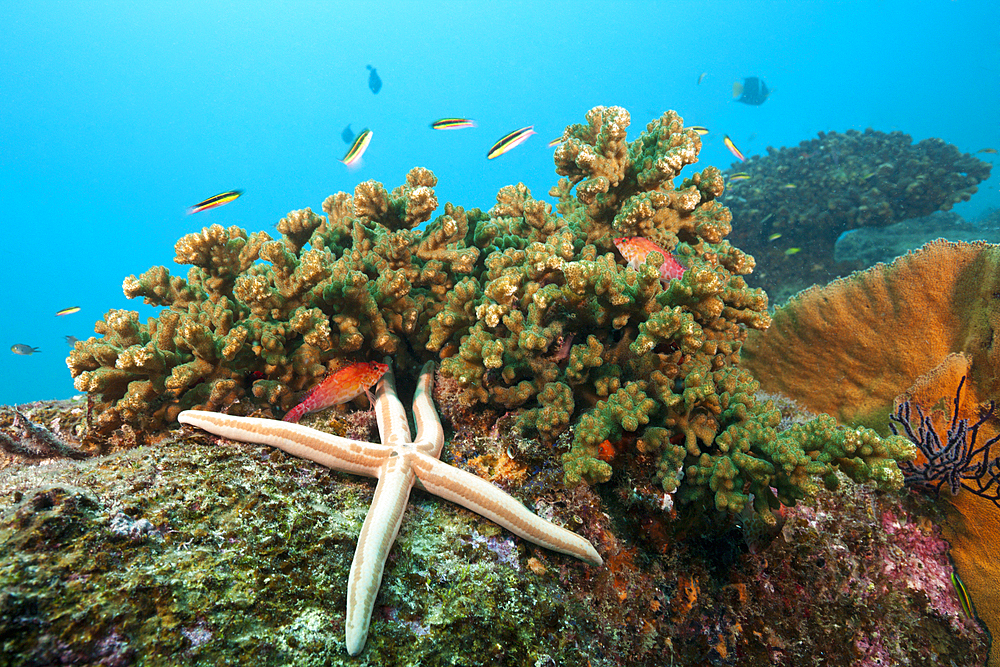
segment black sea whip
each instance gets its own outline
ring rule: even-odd
[[[900,425],[904,435],[916,444],[927,461],[918,465],[911,461],[900,462],[899,466],[905,477],[905,484],[933,489],[938,495],[942,486],[947,482],[952,495],[956,495],[961,487],[976,495],[989,500],[1000,508],[1000,462],[990,459],[990,447],[1000,439],[1000,433],[977,447],[976,442],[980,427],[993,415],[995,405],[993,401],[971,427],[968,419],[958,419],[961,392],[966,379],[963,375],[956,393],[952,418],[943,441],[935,428],[930,416],[924,414],[920,406],[907,401],[901,403],[894,414],[890,415],[890,427],[895,435],[899,435],[896,424]],[[919,421],[915,431],[911,423],[911,410],[916,411]]]

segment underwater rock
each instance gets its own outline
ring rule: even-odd
[[[985,225],[978,221],[968,222],[952,211],[946,212],[937,211],[929,216],[907,220],[884,227],[860,228],[846,232],[837,239],[834,251],[834,259],[838,262],[853,262],[865,269],[880,262],[887,263],[938,238],[956,242],[967,242],[984,241],[990,243],[1000,243],[1000,225]]]
[[[364,660],[385,666],[478,661],[483,664],[699,665],[737,660],[741,666],[800,665],[820,655],[830,664],[853,664],[861,657],[914,665],[980,665],[986,654],[986,635],[963,614],[948,581],[950,570],[931,508],[842,479],[840,491],[821,491],[814,503],[785,509],[782,529],[767,534],[737,529],[682,538],[665,531],[653,514],[585,488],[563,489],[558,461],[550,454],[524,485],[510,488],[539,512],[587,532],[607,557],[600,571],[514,538],[486,520],[415,491],[382,583]],[[173,431],[155,444],[81,461],[63,459],[43,465],[21,462],[0,472],[0,630],[6,664],[309,664],[354,665],[343,649],[343,630],[347,572],[374,488],[373,481],[336,473],[269,448]],[[496,424],[466,414],[445,454],[507,486],[519,465],[489,433]]]

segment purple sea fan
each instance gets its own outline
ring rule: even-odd
[[[939,494],[943,484],[948,483],[951,494],[956,495],[963,488],[1000,506],[1000,462],[993,460],[990,455],[991,446],[1000,440],[1000,433],[977,447],[976,442],[980,427],[993,416],[995,405],[993,401],[971,427],[968,419],[958,419],[961,394],[966,377],[962,377],[956,393],[950,425],[943,439],[937,431],[930,416],[924,414],[920,406],[904,400],[890,417],[890,427],[895,435],[899,435],[896,424],[900,425],[904,435],[916,444],[926,461],[902,461],[899,466],[905,477],[905,484],[932,489]],[[911,422],[912,410],[918,417],[916,431]]]

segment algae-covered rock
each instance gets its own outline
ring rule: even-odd
[[[591,665],[595,667],[723,664],[734,655],[747,667],[805,664],[818,655],[831,664],[850,664],[862,655],[894,665],[980,665],[988,648],[985,634],[963,614],[948,579],[951,569],[930,508],[842,480],[838,491],[819,489],[816,501],[782,510],[778,527],[748,523],[747,530],[677,541],[658,514],[631,499],[603,498],[587,487],[564,489],[557,457],[540,449],[530,469],[509,457],[514,435],[489,436],[498,422],[458,411],[452,426],[460,434],[445,447],[445,459],[501,484],[542,515],[572,526],[597,544],[606,566],[598,569],[517,539],[483,518],[414,490],[381,584],[364,653],[352,659],[343,644],[347,578],[363,519],[373,496],[374,481],[336,473],[265,447],[173,431],[157,443],[80,461],[50,454],[44,463],[20,459],[0,472],[0,665],[384,665]],[[21,410],[39,426],[55,432],[72,410],[35,405]],[[372,431],[369,413],[354,413],[350,427],[356,438]]]
[[[60,461],[43,467],[9,467],[0,478],[0,634],[5,664],[229,664],[354,664],[343,649],[347,578],[357,539],[374,490],[374,483],[335,473],[269,449],[172,434],[155,444],[81,462]],[[370,664],[432,664],[438,655],[493,655],[498,664],[530,664],[545,654],[567,665],[594,651],[587,647],[591,614],[573,590],[592,576],[587,567],[531,547],[490,523],[432,497],[415,493],[388,566],[365,655]],[[526,567],[530,558],[552,572],[540,576]]]

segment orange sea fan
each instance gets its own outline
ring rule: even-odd
[[[976,492],[983,489],[977,482],[968,486],[961,484],[959,490],[953,494],[949,485],[943,485],[942,504],[946,517],[942,527],[942,534],[949,544],[951,557],[974,606],[977,617],[987,626],[995,638],[1000,631],[1000,557],[995,546],[1000,542],[1000,511],[991,495]],[[931,372],[920,377],[911,389],[897,398],[896,405],[900,407],[905,400],[925,407],[929,424],[940,434],[946,433],[951,425],[963,420],[971,424],[979,422],[991,401],[982,400],[974,383],[968,380],[971,369],[971,358],[953,353]],[[1000,436],[997,420],[995,416],[981,422],[976,435],[983,442]],[[982,450],[979,456],[971,457],[969,463],[995,469],[997,459],[994,452],[984,461]],[[992,667],[1000,667],[1000,648],[994,641],[988,664]],[[914,463],[921,466],[927,457],[921,456]]]
[[[971,358],[973,378],[982,396],[997,396],[1000,381],[993,369],[1000,367],[1000,353],[993,334],[1000,324],[1000,246],[983,242],[957,243],[938,240],[895,260],[801,292],[775,311],[772,326],[766,331],[751,331],[743,348],[743,360],[766,391],[783,393],[814,411],[827,412],[844,423],[863,424],[885,431],[894,398],[909,388],[917,378],[938,366],[949,353],[964,353]]]

